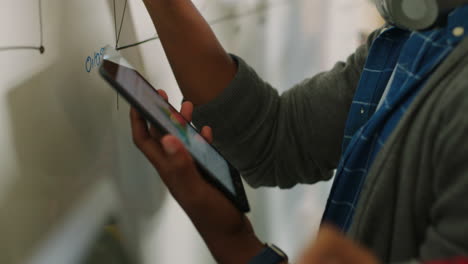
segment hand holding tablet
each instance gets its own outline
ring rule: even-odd
[[[220,154],[216,149],[205,140],[183,115],[176,110],[162,97],[156,91],[124,58],[110,48],[106,48],[103,64],[100,69],[101,75],[133,106],[132,121],[134,136],[140,148],[161,173],[163,159],[170,159],[165,153],[159,153],[156,147],[150,150],[148,146],[140,146],[148,142],[153,144],[151,134],[146,124],[146,120],[150,123],[156,133],[163,135],[169,134],[174,136],[167,139],[169,141],[176,139],[182,144],[180,151],[187,151],[189,157],[194,163],[194,168],[203,176],[204,180],[212,185],[226,197],[241,212],[249,212],[249,207],[239,172],[227,161]],[[183,189],[189,192],[197,191],[187,182]],[[169,147],[172,142],[165,142]],[[177,142],[173,142],[176,146]]]

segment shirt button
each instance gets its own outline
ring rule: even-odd
[[[364,107],[363,109],[362,107],[360,113],[363,114],[365,113]]]
[[[452,32],[452,34],[456,37],[460,37],[464,35],[465,31],[463,27],[455,27]]]

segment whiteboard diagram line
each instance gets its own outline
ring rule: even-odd
[[[38,1],[39,5],[38,7],[39,9],[39,17],[40,35],[40,46],[43,50],[44,43],[43,30],[43,24],[42,7],[42,0],[40,0]],[[44,51],[40,52],[43,53],[43,52]]]
[[[44,41],[43,23],[42,6],[42,0],[38,0],[39,25],[40,41],[39,46],[29,46],[25,45],[21,46],[22,45],[14,46],[7,46],[1,47],[0,45],[0,52],[6,51],[21,50],[36,50],[40,52],[41,55],[45,52]]]
[[[117,45],[116,46],[118,47],[119,42],[122,30],[125,17],[127,6],[128,0],[125,0],[125,2],[122,16],[120,24],[119,31],[117,37],[117,42],[116,40]]]
[[[123,46],[115,48],[117,49],[115,50],[122,50],[134,47],[151,41],[157,40],[160,38],[157,36],[155,37],[153,37],[139,42]]]
[[[117,19],[116,4],[116,0],[113,0],[113,4],[114,18],[114,26],[115,38],[116,42],[115,47],[117,50],[119,38],[118,34],[117,23]],[[116,104],[117,112],[119,109],[119,94],[120,93],[116,92]],[[124,16],[126,14],[123,14],[123,18]]]
[[[238,14],[233,14],[222,17],[220,17],[208,22],[209,26],[214,26],[221,23],[243,18],[263,13],[281,5],[285,5],[291,3],[291,0],[285,1],[279,1],[272,3],[261,5],[257,7],[242,13]],[[156,37],[149,38],[145,40],[131,44],[122,46],[120,47],[116,47],[116,50],[122,50],[138,46],[146,43],[151,41],[158,40],[160,36],[154,36]]]
[[[114,25],[115,39],[116,43],[115,47],[117,48],[118,45],[117,40],[118,37],[117,36],[118,33],[117,32],[118,28],[117,30],[117,19],[116,14],[117,16],[116,7],[116,0],[113,0],[113,4],[114,18]]]
[[[285,2],[283,1],[278,3],[265,5],[261,5],[256,8],[252,9],[240,14],[236,14],[226,15],[226,16],[215,19],[209,22],[209,25],[213,26],[214,25],[232,20],[234,20],[259,14],[266,12],[281,4],[285,4]]]
[[[27,46],[8,46],[6,47],[0,47],[0,51],[17,50],[35,50],[42,51],[40,50],[44,47]]]

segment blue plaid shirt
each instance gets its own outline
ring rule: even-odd
[[[420,32],[411,32],[392,27],[382,32],[372,44],[349,114],[345,129],[342,157],[338,167],[335,179],[323,218],[323,222],[332,223],[343,231],[347,231],[350,227],[363,184],[376,156],[430,75],[464,37],[468,31],[468,4],[456,9],[449,14],[446,27]],[[394,74],[393,81],[380,108],[376,108],[392,75]]]

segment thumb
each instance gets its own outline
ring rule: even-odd
[[[186,207],[190,200],[195,201],[200,199],[196,197],[203,197],[205,193],[207,183],[203,181],[201,176],[196,168],[192,157],[183,144],[178,138],[172,135],[166,135],[161,140],[161,144],[167,156],[164,173],[160,174],[172,194],[182,207]]]
[[[190,164],[194,161],[191,156],[186,149],[182,142],[176,137],[172,135],[166,135],[161,139],[161,143],[166,154],[169,159],[169,163],[174,167],[183,167]]]
[[[161,144],[167,156],[173,160],[190,159],[191,159],[191,157],[187,150],[185,148],[184,144],[176,137],[172,135],[165,135],[161,140]]]
[[[161,143],[163,147],[163,148],[168,156],[174,156],[179,152],[180,152],[183,147],[181,142],[174,136],[170,135],[166,135],[161,138]]]

